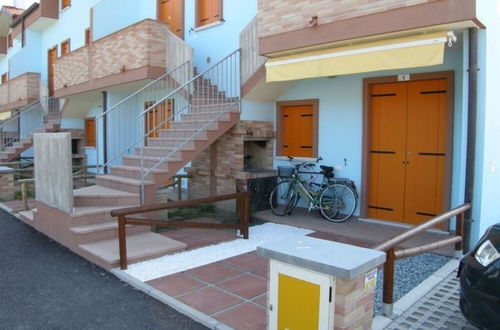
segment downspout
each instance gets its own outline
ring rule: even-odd
[[[104,115],[103,118],[103,140],[102,138],[103,144],[103,164],[107,164],[108,158],[108,152],[107,126],[107,115]],[[103,113],[106,113],[107,109],[107,105],[108,97],[106,90],[102,92],[103,100]],[[104,168],[104,173],[108,175],[108,166],[106,165]]]
[[[473,205],[474,181],[475,168],[476,138],[477,108],[477,78],[479,69],[478,66],[478,38],[477,40],[478,30],[475,28],[469,28],[469,54],[468,77],[468,115],[467,142],[466,175],[465,182],[464,201]],[[465,214],[463,252],[467,253],[470,249],[471,229],[473,220],[472,217],[472,206]]]

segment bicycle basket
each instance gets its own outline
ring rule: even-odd
[[[294,167],[286,166],[278,166],[278,173],[279,177],[285,178],[289,178],[293,176],[294,172]]]

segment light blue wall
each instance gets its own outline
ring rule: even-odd
[[[14,79],[14,78],[23,74],[27,72],[34,72],[36,73],[41,72],[42,63],[40,58],[41,40],[41,33],[38,31],[28,30],[25,32],[26,40],[25,47],[21,48],[15,53],[10,60],[9,64],[10,68],[10,79]]]
[[[185,41],[194,48],[194,63],[199,72],[209,66],[207,62],[207,57],[211,58],[211,65],[220,60],[235,50],[239,48],[239,34],[242,29],[247,26],[250,21],[257,13],[257,0],[223,0],[223,19],[226,21],[221,24],[196,31],[189,32],[191,28],[195,28],[195,0],[185,0]]]
[[[259,102],[246,100],[242,100],[241,106],[241,110],[240,119],[243,120],[268,121],[275,122],[275,110],[276,104],[273,102]]]
[[[473,218],[471,238],[473,245],[489,226],[500,221],[500,209],[498,201],[500,194],[500,103],[498,97],[500,82],[500,65],[498,60],[500,56],[500,46],[498,42],[500,38],[500,2],[488,1],[477,1],[477,12],[479,20],[486,25],[486,30],[480,30],[478,34],[478,55],[479,59],[478,84],[477,133],[475,172],[475,183],[472,218]]]
[[[94,41],[107,35],[124,28],[141,20],[147,18],[155,18],[156,8],[156,4],[154,0],[129,0],[125,3],[121,0],[102,0],[97,4],[95,5],[93,10],[94,20]],[[146,10],[146,8],[152,8],[153,10]]]
[[[453,133],[454,147],[452,181],[452,206],[460,203],[463,193],[460,189],[463,179],[460,174],[464,169],[464,155],[466,145],[461,143],[464,134],[462,119],[465,109],[462,97],[463,91],[463,69],[462,58],[463,52],[462,43],[451,48],[447,48],[445,54],[445,61],[443,65],[409,70],[376,72],[372,73],[341,76],[330,78],[311,79],[298,81],[277,100],[280,101],[311,99],[319,98],[319,138],[318,155],[324,159],[323,164],[341,166],[341,170],[336,171],[336,177],[346,177],[354,180],[359,192],[362,176],[362,136],[363,78],[386,76],[404,73],[413,73],[454,70],[455,74],[455,104],[454,121],[455,129]],[[285,165],[287,161],[277,160],[274,165]],[[358,209],[355,214],[360,214]]]

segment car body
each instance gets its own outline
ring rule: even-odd
[[[482,329],[500,329],[500,222],[490,227],[489,227],[474,248],[465,255],[461,260],[458,274],[460,278],[460,308],[464,316],[474,325]]]

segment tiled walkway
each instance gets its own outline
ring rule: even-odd
[[[255,252],[252,252],[193,269],[147,282],[148,284],[193,308],[225,324],[237,329],[266,329],[266,316],[268,265],[267,259],[258,256]]]

